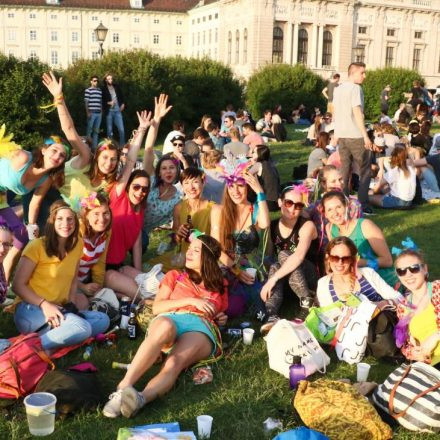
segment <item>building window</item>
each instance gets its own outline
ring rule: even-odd
[[[37,34],[36,30],[30,30],[30,40],[32,41],[36,41],[37,37]]]
[[[202,38],[203,45],[205,45],[206,39],[206,33],[207,32],[203,31]]]
[[[79,36],[78,32],[74,31],[73,33],[72,31],[72,37],[71,35],[72,39],[71,37],[72,42],[78,42],[79,40]]]
[[[51,64],[53,65],[57,65],[58,63],[58,52],[56,50],[52,50],[51,53]]]
[[[113,17],[113,22],[119,22],[119,17]]]
[[[96,16],[92,16],[92,21],[98,21],[98,17]]]
[[[200,45],[200,32],[198,32],[197,35],[197,45]]]
[[[195,33],[193,33],[192,36],[192,46],[196,45],[195,44]]]
[[[79,60],[79,52],[77,51],[73,51],[71,56],[71,60],[73,64],[74,63]]]
[[[35,50],[31,50],[29,54],[29,59],[32,60],[36,60],[37,58],[37,54]]]
[[[14,18],[14,13],[8,13],[7,17],[8,15],[8,18]]]
[[[180,20],[179,20],[175,23],[178,25],[182,25],[182,21]]]
[[[92,60],[97,60],[99,57],[99,53],[97,52],[92,52]]]
[[[134,44],[139,44],[140,42],[140,40],[139,35],[135,35],[134,34],[133,39]]]
[[[113,33],[112,39],[113,43],[119,43],[119,33]]]
[[[204,15],[203,20],[204,23],[206,21],[206,17]]]
[[[360,44],[357,45],[357,46],[359,49],[359,54],[356,55],[356,62],[365,62],[365,47],[367,46]]]
[[[195,22],[195,19],[192,19],[192,23],[194,26]]]
[[[91,36],[91,40],[92,42],[96,42],[96,33],[93,31],[92,30]]]
[[[229,32],[228,35],[228,41],[227,58],[227,64],[231,64],[232,58],[232,32]]]
[[[237,64],[239,63],[240,39],[240,34],[239,30],[236,30],[235,43],[235,64]]]
[[[139,17],[135,17],[134,20],[135,23],[139,23],[140,21]]]
[[[358,34],[367,34],[367,27],[363,26],[359,26],[358,29]]]
[[[51,38],[50,38],[52,42],[54,42],[58,41],[58,38],[57,31],[51,31]]]
[[[218,19],[218,13],[215,13],[215,19]]]
[[[200,23],[200,18],[201,17],[197,18],[197,23]]]
[[[322,65],[324,66],[331,66],[332,64],[332,33],[329,31],[324,31],[323,38],[323,44]]]
[[[73,21],[77,21],[78,20],[78,16],[76,15],[74,15],[71,17]]]
[[[272,59],[272,63],[281,63],[283,60],[283,32],[281,28],[277,26],[273,28],[273,46]]]
[[[52,14],[50,17],[51,20],[56,20],[57,19],[57,15]]]
[[[180,36],[176,36],[176,45],[181,45],[182,43],[182,36],[178,35]]]
[[[421,60],[421,49],[419,48],[414,48],[413,55],[413,68],[414,70],[418,70],[420,68]]]
[[[16,41],[16,30],[14,29],[9,29],[8,32],[8,40],[11,41]]]
[[[153,34],[153,44],[159,44],[159,35],[155,34],[154,36]]]
[[[387,29],[387,36],[392,37],[396,36],[395,35],[395,29]]]
[[[300,63],[306,64],[307,63],[308,53],[308,34],[307,30],[303,29],[299,29],[298,40],[298,55],[297,62]]]
[[[154,19],[153,22],[155,24],[159,24],[159,19]]]
[[[421,39],[422,37],[422,31],[415,31],[414,36],[415,39]]]
[[[247,62],[247,51],[248,37],[248,33],[247,28],[245,28],[243,34],[243,64],[246,64]]]
[[[215,32],[215,43],[219,42],[218,41],[218,30],[216,27]]]
[[[209,15],[208,19],[211,21],[212,19],[212,15]]]
[[[388,46],[387,48],[386,46],[386,51],[385,66],[387,67],[391,67],[393,66],[394,58],[394,47]]]
[[[36,19],[36,14],[34,13],[30,13],[29,16],[30,19]]]
[[[211,44],[212,40],[212,32],[213,31],[209,30],[208,37],[208,43]]]

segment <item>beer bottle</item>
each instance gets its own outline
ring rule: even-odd
[[[192,219],[191,215],[189,215],[188,214],[187,219],[186,225],[188,229],[187,237],[186,235],[185,241],[187,242],[191,241],[189,240],[191,233],[191,232],[193,228]]]
[[[137,323],[136,318],[135,307],[133,304],[131,307],[129,320],[127,325],[128,337],[131,341],[132,340],[136,339],[137,335]]]

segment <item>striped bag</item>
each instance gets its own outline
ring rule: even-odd
[[[440,371],[429,365],[422,362],[416,362],[410,365],[403,364],[389,375],[385,382],[377,388],[372,397],[375,404],[394,418],[404,427],[412,431],[431,432],[440,432]]]

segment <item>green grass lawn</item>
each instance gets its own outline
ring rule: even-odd
[[[54,434],[48,439],[116,439],[118,428],[150,423],[179,421],[183,430],[196,430],[196,415],[211,414],[214,419],[211,439],[217,440],[270,439],[276,434],[268,435],[263,432],[263,421],[268,417],[282,419],[284,431],[299,426],[301,422],[294,414],[292,406],[293,393],[289,388],[287,379],[269,369],[265,344],[263,338],[257,337],[253,346],[243,346],[240,341],[228,340],[229,346],[225,358],[213,367],[214,379],[210,385],[194,386],[190,372],[182,375],[173,391],[166,396],[150,404],[133,419],[120,418],[113,420],[104,418],[99,411],[77,414],[64,420],[57,420]],[[425,205],[411,211],[376,211],[377,215],[372,218],[383,230],[390,246],[397,245],[409,234],[425,252],[429,266],[431,279],[440,278],[440,263],[436,258],[440,243],[437,227],[440,223],[440,208],[435,205]],[[123,371],[110,369],[112,361],[129,363],[141,339],[133,342],[122,333],[116,347],[95,347],[90,360],[97,366],[104,391],[109,394],[123,375]],[[290,131],[293,141],[272,145],[272,155],[278,165],[283,181],[289,180],[293,166],[306,161],[311,148],[302,146],[300,140],[306,135]],[[30,437],[22,403],[18,403],[8,410],[2,410],[0,417],[0,440],[7,439],[22,440]],[[338,361],[332,353],[332,361],[328,369],[327,377],[356,379],[356,367]],[[372,365],[370,377],[379,383],[396,367],[368,357],[367,362]],[[15,329],[11,315],[1,312],[0,327],[0,339],[15,335]],[[397,429],[394,439],[436,439],[439,435],[415,434],[403,429]],[[82,361],[83,350],[78,350],[57,362],[60,369]],[[157,370],[153,368],[137,385],[140,389]],[[292,304],[287,304],[285,316],[291,317]],[[319,373],[310,379],[319,378]],[[258,329],[258,325],[254,322],[254,328]]]

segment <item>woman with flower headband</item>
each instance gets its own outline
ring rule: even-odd
[[[236,167],[232,174],[225,174],[226,185],[224,192],[222,205],[213,205],[211,212],[211,235],[219,241],[223,248],[221,262],[228,270],[227,275],[230,279],[230,306],[227,313],[230,316],[236,316],[245,312],[246,303],[256,302],[258,308],[261,301],[259,295],[260,283],[252,276],[247,273],[245,269],[253,266],[256,268],[261,266],[261,255],[255,255],[259,246],[259,231],[267,229],[270,224],[269,212],[264,192],[257,178],[248,171],[250,163],[242,163]],[[248,201],[248,194],[251,190],[256,193],[256,203],[254,204]],[[261,320],[263,316],[259,314]]]
[[[77,294],[77,278],[79,263],[83,250],[83,242],[79,235],[79,223],[75,213],[65,202],[60,200],[56,202],[51,206],[49,218],[47,222],[44,236],[33,240],[26,247],[18,264],[13,283],[13,289],[19,298],[14,315],[14,321],[19,332],[25,334],[36,332],[40,332],[43,349],[49,352],[60,347],[77,344],[96,334],[106,331],[109,325],[109,318],[103,313],[91,311],[83,311],[79,313],[76,306]]]
[[[103,415],[112,418],[119,416],[132,417],[146,404],[170,391],[174,385],[182,371],[199,362],[210,358],[214,360],[219,358],[222,353],[221,336],[217,325],[225,325],[227,318],[224,313],[228,304],[228,296],[222,273],[217,263],[222,251],[216,240],[197,231],[187,251],[184,271],[173,270],[167,273],[161,283],[159,292],[153,302],[153,313],[158,316],[150,323],[147,335],[131,362],[130,367],[103,409]],[[133,386],[155,362],[162,351],[170,351],[161,369],[147,384],[142,392],[138,392]]]
[[[399,321],[395,329],[396,344],[401,350],[404,356],[409,360],[425,362],[435,365],[440,363],[440,281],[428,282],[428,267],[419,251],[412,249],[405,249],[395,259],[395,269],[400,281],[409,293],[399,303],[397,307],[397,313]]]
[[[326,233],[329,240],[342,235],[350,238],[355,244],[358,250],[360,258],[358,262],[358,267],[369,267],[377,271],[382,278],[391,286],[394,287],[398,280],[392,266],[393,262],[392,257],[383,233],[379,227],[370,220],[366,219],[350,218],[347,199],[344,194],[339,191],[330,191],[324,195],[321,201],[324,215],[328,222],[326,226]]]
[[[308,200],[308,189],[303,185],[286,186],[282,191],[278,203],[281,210],[281,218],[271,222],[271,237],[274,248],[274,253],[278,261],[270,266],[269,277],[259,294],[265,303],[267,314],[267,321],[261,327],[261,333],[267,333],[279,319],[278,313],[282,304],[287,281],[290,288],[300,301],[300,312],[297,318],[305,320],[314,301],[318,276],[317,270],[318,247],[319,243],[317,232],[314,223],[301,215]]]
[[[83,252],[79,262],[78,279],[78,293],[76,303],[80,309],[87,309],[89,306],[89,298],[91,298],[103,287],[106,265],[106,259],[111,232],[112,220],[112,211],[110,210],[109,201],[103,193],[91,193],[88,197],[81,199],[80,235],[83,241]]]

